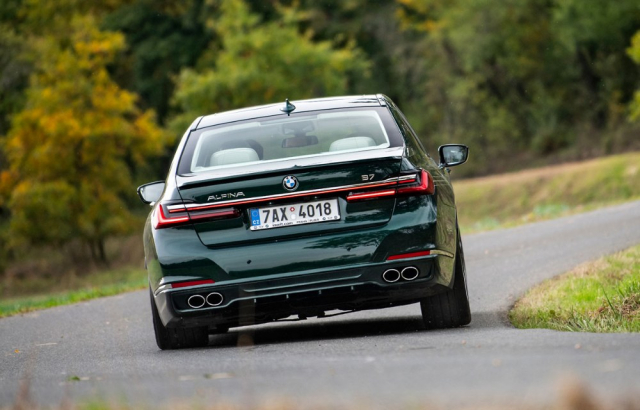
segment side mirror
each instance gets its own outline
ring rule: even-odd
[[[165,181],[158,181],[146,184],[138,187],[137,192],[141,200],[146,204],[152,204],[158,201],[162,195],[164,191],[165,187]]]
[[[440,168],[457,166],[462,164],[466,162],[468,158],[469,149],[466,145],[458,144],[447,144],[439,147],[438,149],[440,160]]]

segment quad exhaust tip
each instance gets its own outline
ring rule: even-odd
[[[393,283],[398,281],[401,277],[401,276],[400,272],[396,269],[387,269],[382,275],[383,280],[389,283]]]
[[[416,267],[410,266],[405,268],[401,270],[401,276],[404,280],[411,281],[417,278],[419,274],[419,270]]]
[[[213,306],[218,306],[222,303],[224,299],[222,295],[220,293],[216,292],[211,292],[213,293],[208,294],[206,298],[206,301],[208,305]]]
[[[187,302],[190,307],[195,309],[203,307],[205,304],[205,297],[201,295],[193,295],[189,297]]]
[[[416,279],[419,275],[419,268],[412,266],[408,266],[410,267],[405,267],[400,270],[400,268],[396,269],[387,269],[382,275],[383,280],[388,283],[394,283],[402,279],[406,281],[412,281]]]

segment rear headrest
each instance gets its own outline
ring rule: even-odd
[[[241,163],[259,161],[259,157],[255,150],[248,148],[232,148],[234,149],[229,149],[218,151],[212,154],[210,161],[210,166],[217,166]]]
[[[226,150],[238,148],[250,148],[256,151],[260,160],[263,160],[263,155],[264,149],[257,141],[249,139],[250,140],[235,140],[227,141],[221,144],[220,150]]]
[[[346,138],[334,141],[330,146],[329,151],[338,151],[355,149],[376,146],[375,142],[372,138],[365,136],[356,136],[354,137]]]

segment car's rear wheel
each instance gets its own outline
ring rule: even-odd
[[[168,328],[163,325],[159,315],[158,310],[150,289],[150,296],[152,315],[156,342],[159,348],[163,350],[184,348],[203,347],[208,345],[208,327],[182,328]]]
[[[470,310],[466,282],[466,271],[462,246],[459,231],[458,233],[458,243],[456,255],[454,284],[453,288],[444,292],[425,298],[420,302],[423,320],[424,324],[427,329],[437,329],[457,327],[469,324],[471,320]]]

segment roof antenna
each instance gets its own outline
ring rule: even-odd
[[[292,111],[293,112],[296,108],[296,106],[290,103],[288,98],[286,98],[284,107],[280,109],[282,111],[286,113],[289,117]]]

